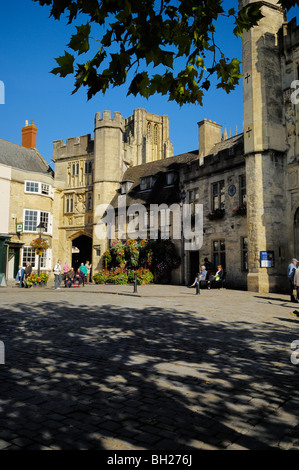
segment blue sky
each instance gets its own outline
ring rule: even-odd
[[[168,102],[167,96],[156,95],[148,100],[137,97],[126,97],[126,88],[111,89],[105,95],[99,94],[91,100],[87,101],[86,90],[81,90],[72,96],[73,78],[61,78],[50,73],[56,65],[54,58],[62,55],[73,31],[73,26],[68,26],[65,17],[59,22],[49,17],[49,7],[43,7],[31,0],[17,0],[9,2],[2,1],[0,5],[0,80],[5,84],[5,104],[0,104],[0,138],[21,145],[21,128],[25,125],[25,120],[34,121],[38,129],[37,138],[37,148],[50,164],[52,156],[53,141],[88,134],[93,135],[95,113],[104,110],[118,111],[125,117],[130,116],[135,108],[144,108],[149,112],[168,115],[170,120],[170,138],[173,143],[175,155],[198,148],[198,137],[197,122],[205,118],[215,121],[235,134],[237,128],[241,133],[243,124],[242,107],[242,87],[241,83],[229,96],[223,91],[211,88],[206,94],[203,105],[185,105],[181,107],[173,102]],[[234,38],[231,28],[227,21],[223,21],[218,33],[219,41],[231,58],[235,56],[241,60],[241,40]],[[226,0],[223,4],[232,7],[237,5],[236,1]],[[290,17],[295,16],[292,10]]]

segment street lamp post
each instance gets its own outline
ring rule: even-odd
[[[41,221],[40,224],[35,228],[39,229],[39,237],[41,241],[41,236],[43,232],[44,229],[45,231],[45,227],[43,223]],[[41,255],[39,251],[38,258],[38,276],[40,273],[40,261]]]

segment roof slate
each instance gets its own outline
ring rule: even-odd
[[[127,207],[133,204],[159,204],[163,203],[170,204],[180,201],[180,194],[178,182],[171,186],[166,186],[166,180],[165,173],[171,170],[178,170],[185,165],[189,165],[199,160],[199,149],[193,151],[181,154],[168,158],[128,168],[123,177],[122,181],[129,181],[133,182],[126,196],[126,203]],[[205,158],[206,166],[210,167],[214,160],[215,156],[219,157],[225,152],[231,150],[235,153],[238,148],[242,151],[244,144],[244,138],[243,133],[222,141],[216,144]],[[156,175],[155,183],[151,189],[145,190],[140,190],[140,179],[144,177]],[[119,191],[112,200],[111,204],[115,209],[118,205],[118,201]],[[225,159],[225,160],[229,166],[229,160]]]
[[[0,139],[0,163],[14,168],[31,172],[43,173],[45,174],[54,173],[50,167],[36,149],[28,149],[19,145]]]
[[[122,181],[132,181],[133,183],[126,197],[126,202],[127,206],[133,204],[162,203],[160,202],[168,203],[179,202],[179,193],[176,185],[170,186],[169,187],[165,186],[165,173],[172,170],[178,170],[182,164],[190,163],[198,159],[198,150],[159,160],[128,168],[123,176]],[[140,178],[154,175],[158,177],[152,189],[140,191]],[[120,191],[113,199],[111,203],[112,207],[117,207]]]

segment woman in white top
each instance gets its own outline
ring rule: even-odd
[[[91,269],[92,265],[88,262],[90,261],[86,261],[85,267],[87,268],[87,274],[86,283],[89,284],[90,276]]]
[[[53,269],[55,278],[55,289],[60,289],[61,282],[62,278],[61,274],[62,272],[61,262],[59,259]]]

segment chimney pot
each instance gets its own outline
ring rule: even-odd
[[[34,124],[33,120],[29,126],[28,121],[27,119],[25,122],[25,127],[22,128],[22,146],[29,149],[34,148],[36,148],[36,142],[37,128]]]

